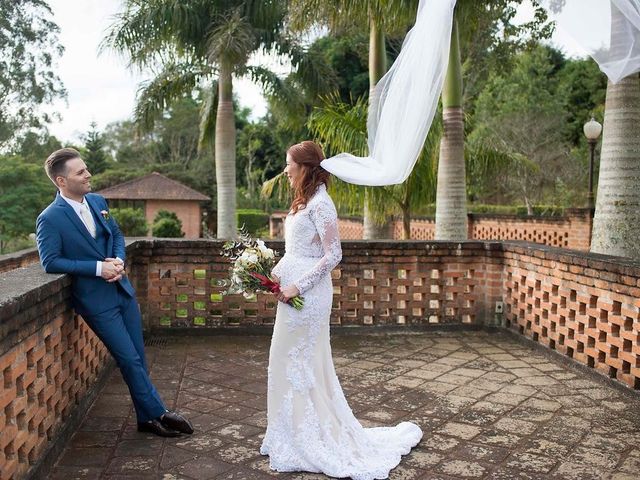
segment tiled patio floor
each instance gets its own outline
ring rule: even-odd
[[[391,479],[456,479],[460,478],[513,479],[640,479],[640,400],[518,342],[507,333],[469,332],[440,332],[415,334],[334,336],[332,341],[334,360],[348,400],[358,418],[367,426],[390,424],[403,420],[415,420],[426,432],[422,441],[392,473]],[[198,431],[194,435],[167,440],[135,432],[135,421],[126,388],[117,371],[98,398],[49,477],[56,480],[89,479],[267,479],[325,479],[323,475],[270,473],[267,459],[260,456],[259,449],[266,422],[266,372],[269,337],[227,336],[171,339],[166,346],[147,348],[153,377],[165,401],[190,417]]]

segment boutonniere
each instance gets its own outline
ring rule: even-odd
[[[111,217],[109,212],[107,210],[103,210],[100,212],[103,218],[108,221]]]

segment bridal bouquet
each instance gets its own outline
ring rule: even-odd
[[[241,232],[239,241],[229,241],[224,244],[221,254],[234,262],[230,268],[230,278],[229,287],[225,293],[239,294],[241,292],[246,299],[259,292],[268,293],[280,293],[280,285],[271,278],[270,273],[275,264],[275,252],[266,246],[262,240],[249,237],[246,233]],[[289,299],[288,304],[299,310],[304,306],[304,299],[301,295]]]

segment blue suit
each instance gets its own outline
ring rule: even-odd
[[[108,211],[108,206],[104,198],[96,194],[85,194],[85,199],[92,213],[96,228],[96,239],[93,238],[72,207],[58,194],[55,200],[37,217],[36,236],[41,263],[47,273],[68,273],[72,279],[72,300],[75,311],[82,316],[89,326],[104,343],[115,359],[129,388],[136,412],[138,422],[142,423],[162,415],[166,409],[148,375],[144,351],[140,312],[134,290],[126,276],[116,282],[110,283],[96,275],[96,263],[107,258],[120,258],[124,261],[126,257],[124,238],[114,218],[104,218],[100,211]]]

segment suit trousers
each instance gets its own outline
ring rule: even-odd
[[[145,358],[141,316],[138,304],[135,298],[118,291],[119,304],[115,307],[96,315],[82,316],[89,326],[105,345],[115,360],[129,389],[136,413],[138,423],[142,423],[160,416],[167,410],[149,377]]]

